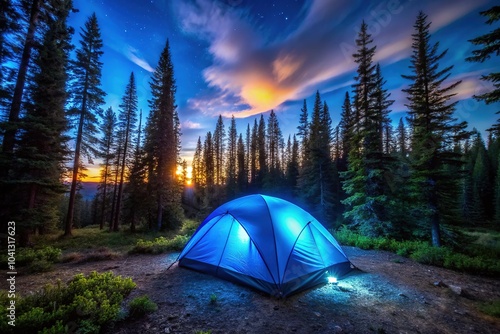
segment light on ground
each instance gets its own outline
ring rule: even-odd
[[[336,284],[337,282],[337,278],[332,276],[328,276],[328,283],[332,284]]]

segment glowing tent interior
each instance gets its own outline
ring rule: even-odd
[[[345,254],[333,236],[309,213],[288,201],[273,197],[261,195],[250,195],[225,203],[212,212],[200,225],[179,256],[179,265],[216,276],[223,279],[247,285],[277,297],[284,297],[322,283],[326,283],[333,277],[341,277],[351,270],[351,265]]]

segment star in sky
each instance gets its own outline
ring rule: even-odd
[[[314,93],[318,90],[329,105],[334,125],[339,121],[340,109],[346,91],[351,91],[356,67],[351,55],[355,52],[355,37],[363,19],[367,22],[377,48],[375,61],[380,63],[392,99],[397,100],[392,107],[391,118],[396,122],[405,115],[406,96],[400,90],[409,84],[400,75],[410,73],[409,60],[414,22],[419,9],[429,15],[433,42],[439,41],[441,50],[448,48],[449,52],[441,62],[441,66],[455,65],[449,81],[463,80],[456,91],[458,103],[456,114],[458,118],[483,131],[495,121],[497,106],[487,106],[470,98],[491,88],[478,78],[494,69],[492,62],[481,64],[464,62],[474,47],[467,41],[492,29],[478,13],[495,5],[493,0],[454,0],[432,1],[397,0],[377,1],[349,0],[285,0],[279,1],[257,0],[157,0],[153,1],[75,0],[73,5],[81,11],[72,15],[70,24],[78,30],[92,12],[96,12],[101,27],[104,45],[102,85],[107,94],[106,105],[117,109],[131,71],[136,75],[140,106],[147,117],[150,94],[149,81],[167,39],[170,41],[178,89],[176,95],[183,135],[182,140],[183,158],[191,159],[198,138],[213,130],[218,115],[237,117],[238,132],[243,132],[259,113],[267,114],[272,108],[276,111],[285,137],[296,131],[297,119],[303,99],[307,99],[311,109]],[[73,41],[77,44],[79,37],[76,33]]]

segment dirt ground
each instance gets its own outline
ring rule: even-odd
[[[345,252],[352,263],[358,268],[335,285],[326,284],[281,300],[272,298],[247,288],[174,265],[167,271],[168,266],[173,263],[178,254],[148,255],[127,256],[118,260],[80,264],[59,264],[53,272],[18,277],[16,284],[22,294],[39,289],[43,284],[60,279],[65,282],[79,272],[86,273],[93,271],[112,271],[116,274],[132,277],[138,285],[129,298],[146,294],[159,305],[158,311],[141,319],[120,323],[105,332],[118,334],[135,333],[196,333],[201,330],[213,333],[451,333],[500,333],[500,319],[488,316],[478,311],[481,303],[500,299],[500,280],[459,273],[445,269],[422,265],[388,252],[362,250],[352,247],[344,247]]]

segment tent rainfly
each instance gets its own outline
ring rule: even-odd
[[[284,297],[322,283],[327,283],[329,278],[342,276],[351,270],[351,264],[336,240],[312,215],[292,203],[278,198],[261,195],[250,195],[225,203],[212,212],[200,225],[179,256],[179,265],[231,281],[243,284],[277,297]]]

